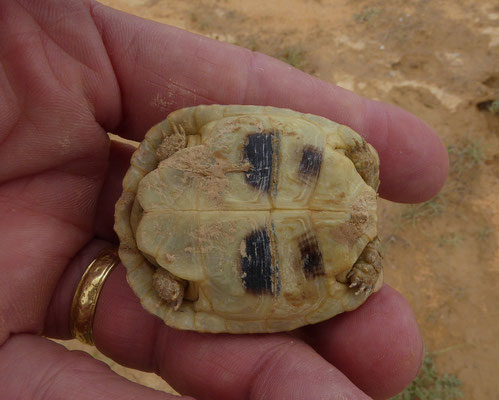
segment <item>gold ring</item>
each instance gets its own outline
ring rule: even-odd
[[[117,248],[113,247],[103,249],[87,268],[80,281],[77,288],[72,302],[70,318],[70,328],[72,337],[77,339],[86,344],[93,345],[93,324],[96,306],[103,285],[108,275],[114,266],[118,264],[120,260],[117,252]]]

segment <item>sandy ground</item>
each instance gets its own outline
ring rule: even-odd
[[[451,157],[451,175],[441,194],[425,205],[400,205],[381,200],[380,227],[385,253],[385,280],[403,293],[414,309],[424,336],[427,350],[435,354],[438,369],[458,376],[462,380],[465,399],[498,399],[499,333],[499,115],[480,109],[476,105],[499,97],[499,4],[492,0],[473,1],[427,0],[412,1],[316,0],[254,0],[250,2],[234,0],[192,0],[188,2],[171,0],[104,0],[105,4],[138,15],[243,46],[283,59],[314,75],[363,95],[401,106],[428,122],[444,139]],[[131,379],[163,389],[168,387],[153,375],[130,371],[115,365],[117,370]]]

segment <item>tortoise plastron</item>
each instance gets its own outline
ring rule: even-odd
[[[123,193],[116,206],[115,229],[120,239],[120,257],[127,270],[127,279],[145,309],[163,319],[166,324],[175,328],[211,332],[244,333],[286,331],[325,320],[339,313],[357,308],[382,284],[380,245],[377,237],[376,194],[379,183],[379,160],[376,151],[350,128],[317,116],[272,107],[212,105],[187,108],[174,112],[150,130],[131,159],[131,165],[123,181]]]

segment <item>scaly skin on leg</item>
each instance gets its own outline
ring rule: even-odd
[[[368,296],[372,293],[379,276],[382,270],[381,259],[382,259],[381,250],[381,244],[379,239],[377,236],[373,241],[369,242],[350,271],[346,276],[349,284],[349,288],[357,288],[356,295],[363,292]]]
[[[354,164],[356,169],[367,184],[377,191],[380,183],[379,176],[379,158],[374,148],[364,141],[363,141],[355,146],[350,147],[346,152],[347,157],[351,159]]]

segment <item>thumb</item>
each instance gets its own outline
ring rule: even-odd
[[[0,347],[0,399],[35,399],[45,400],[68,399],[80,400],[87,399],[125,400],[138,399],[163,400],[195,400],[190,397],[179,397],[151,389],[129,381],[115,373],[103,363],[82,352],[66,350],[63,346],[37,336],[25,334],[20,334],[11,337],[5,344]]]

